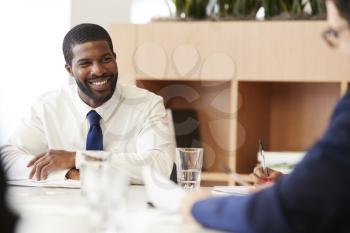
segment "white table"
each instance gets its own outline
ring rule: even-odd
[[[21,187],[15,186],[10,186],[8,195],[10,203],[14,208],[20,214],[21,218],[17,228],[17,233],[87,233],[92,232],[90,224],[89,209],[85,199],[80,195],[80,189],[54,188]],[[168,233],[177,232],[186,233],[184,232],[204,233],[215,232],[203,228],[197,225],[183,222],[181,216],[177,214],[169,214],[153,208],[149,208],[146,203],[146,196],[144,186],[130,186],[128,194],[128,207],[122,224],[124,229],[123,232],[132,233]]]

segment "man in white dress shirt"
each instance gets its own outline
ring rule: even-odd
[[[65,67],[69,74],[74,78],[77,85],[68,86],[56,91],[48,93],[40,98],[31,108],[31,112],[25,118],[6,144],[1,147],[1,154],[9,180],[32,178],[39,180],[52,179],[79,179],[80,157],[76,155],[76,151],[86,150],[88,133],[92,126],[87,119],[88,113],[93,112],[100,118],[99,130],[102,130],[103,142],[101,149],[114,152],[112,156],[112,163],[117,168],[122,167],[128,170],[132,182],[141,183],[141,166],[147,164],[160,173],[166,176],[170,175],[173,164],[172,156],[175,149],[174,137],[171,135],[162,98],[145,90],[132,86],[117,84],[118,72],[116,57],[110,36],[106,30],[96,24],[80,24],[70,30],[66,35],[63,42],[63,51],[66,63]]]

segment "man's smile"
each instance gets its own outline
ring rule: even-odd
[[[105,77],[103,78],[94,79],[87,81],[87,82],[92,89],[98,91],[103,91],[109,88],[110,86],[111,81],[113,77]]]

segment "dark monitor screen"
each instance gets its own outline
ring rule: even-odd
[[[172,109],[172,116],[174,124],[174,127],[176,139],[176,146],[179,147],[186,147],[201,148],[202,146],[199,130],[199,122],[197,114],[197,111],[194,109]]]

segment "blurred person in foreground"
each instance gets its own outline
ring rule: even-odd
[[[199,193],[190,194],[183,200],[182,211],[185,217],[193,218],[205,227],[239,233],[280,233],[303,232],[307,233],[328,232],[346,233],[350,232],[350,133],[350,91],[340,100],[336,106],[325,134],[313,145],[304,158],[289,175],[285,175],[277,180],[273,185],[253,194],[246,196],[235,196],[207,198],[207,194]],[[326,0],[329,29],[323,33],[323,37],[330,46],[345,52],[350,58],[350,0]]]
[[[10,211],[7,204],[6,193],[7,189],[6,188],[6,183],[5,174],[3,170],[2,162],[0,160],[0,232],[3,233],[14,233],[15,227],[15,225],[17,221],[17,216]]]

